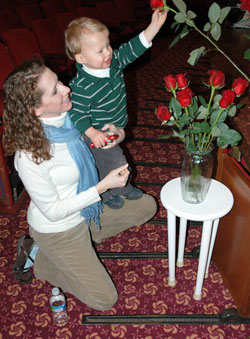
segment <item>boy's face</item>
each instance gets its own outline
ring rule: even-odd
[[[110,45],[109,38],[109,32],[106,30],[98,32],[89,32],[81,41],[81,53],[75,55],[75,58],[78,63],[83,64],[90,69],[104,69],[109,67],[111,63],[113,51]]]

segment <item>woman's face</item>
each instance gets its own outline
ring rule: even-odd
[[[46,67],[39,80],[37,85],[39,90],[41,90],[43,94],[41,99],[41,103],[39,107],[35,109],[36,115],[42,118],[47,118],[54,117],[58,116],[67,111],[71,109],[72,105],[70,98],[70,88],[63,85],[58,79],[57,75],[48,68]]]

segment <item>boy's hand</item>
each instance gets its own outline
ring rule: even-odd
[[[104,132],[96,129],[93,127],[91,127],[85,131],[85,133],[91,140],[94,144],[96,148],[100,148],[106,145],[108,141],[108,138]]]
[[[106,130],[106,135],[114,135],[114,134],[118,135],[118,138],[114,140],[110,143],[103,147],[105,149],[111,148],[117,145],[122,141],[124,140],[125,136],[125,132],[123,128],[117,128],[115,125],[111,124],[106,124],[103,128],[103,130]]]
[[[150,24],[144,31],[145,38],[147,39],[148,43],[151,43],[156,34],[157,34],[164,23],[165,23],[167,16],[168,11],[161,11],[157,9],[153,12],[151,22]]]
[[[167,10],[163,11],[161,11],[157,9],[153,12],[152,17],[151,23],[154,25],[158,28],[159,31],[160,29],[165,22],[167,17]]]

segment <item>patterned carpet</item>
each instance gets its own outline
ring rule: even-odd
[[[152,258],[106,258],[102,254],[102,260],[111,274],[119,292],[119,300],[113,308],[106,312],[94,311],[66,292],[69,321],[66,327],[58,328],[53,325],[49,301],[52,286],[47,282],[34,279],[31,285],[20,285],[14,280],[11,271],[16,254],[16,245],[18,238],[29,230],[26,219],[27,201],[17,216],[1,215],[0,224],[0,259],[1,307],[0,314],[1,320],[0,339],[12,338],[33,339],[76,339],[80,338],[95,339],[123,338],[128,339],[156,339],[161,338],[166,339],[235,339],[239,338],[246,339],[250,337],[250,325],[242,324],[230,324],[213,321],[206,324],[185,321],[160,324],[136,324],[132,323],[100,325],[82,324],[82,315],[152,315],[156,316],[193,315],[210,315],[215,317],[225,309],[236,307],[232,298],[213,262],[211,264],[208,278],[204,280],[203,291],[202,301],[194,301],[192,297],[195,285],[198,260],[187,257],[184,262],[184,268],[176,268],[177,285],[173,287],[168,286],[168,261],[166,257]],[[130,120],[127,129],[127,138],[123,145],[132,166],[132,179],[136,185],[155,197],[158,205],[158,212],[154,219],[145,225],[133,227],[129,230],[105,241],[97,247],[98,252],[117,254],[134,252],[139,253],[159,253],[164,255],[167,251],[167,214],[160,202],[160,191],[163,184],[180,175],[180,162],[184,146],[175,140],[158,140],[158,136],[170,131],[166,128],[161,128],[159,122],[154,115],[154,108],[169,98],[161,78],[170,73],[187,72],[196,91],[202,92],[201,80],[206,80],[209,67],[208,59],[204,59],[195,70],[186,65],[186,53],[200,44],[199,39],[187,39],[180,52],[179,45],[169,51],[168,47],[171,37],[159,37],[154,43],[151,52],[126,71],[126,79]],[[194,247],[200,244],[201,228],[199,223],[189,223],[185,252],[191,253]]]

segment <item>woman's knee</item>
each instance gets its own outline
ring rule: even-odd
[[[86,298],[83,298],[83,300],[79,299],[93,309],[101,311],[105,311],[110,309],[114,306],[118,299],[118,293],[114,285],[113,284],[113,288],[109,290],[111,291],[105,291],[103,294],[102,292],[98,293],[98,295],[91,296],[90,298],[89,294],[86,301]]]

